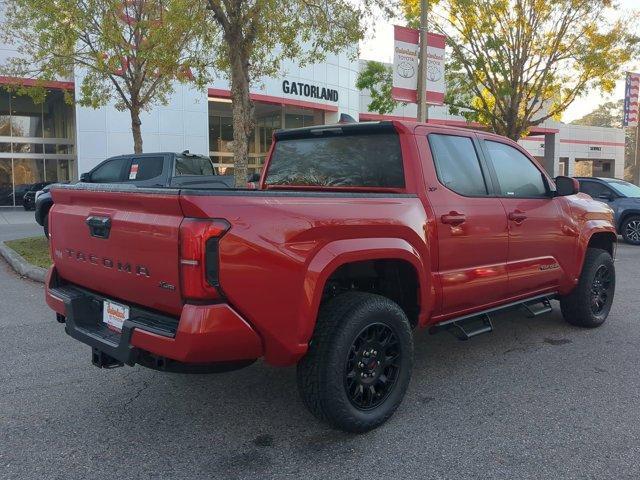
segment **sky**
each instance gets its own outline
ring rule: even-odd
[[[378,19],[374,29],[370,32],[365,40],[360,45],[360,57],[369,60],[375,60],[385,62],[392,62],[393,58],[393,22],[382,19]],[[567,109],[563,115],[562,121],[566,122],[570,122],[583,116],[591,112],[601,104],[610,101],[615,101],[624,98],[624,91],[625,81],[623,77],[617,83],[615,91],[611,94],[605,94],[600,91],[592,91],[577,100]],[[640,8],[640,0],[617,0],[622,9]],[[634,64],[627,66],[626,70],[640,71],[640,59]]]

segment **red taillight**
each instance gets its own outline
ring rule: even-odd
[[[231,226],[225,219],[207,219],[185,218],[180,225],[180,266],[182,295],[185,299],[200,300],[212,300],[220,298],[218,278],[219,268],[218,241]]]

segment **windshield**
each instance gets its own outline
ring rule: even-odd
[[[211,161],[208,157],[194,156],[176,157],[175,172],[175,176],[188,175],[194,176],[211,175],[217,175]]]
[[[630,183],[619,180],[607,182],[616,192],[624,196],[629,197],[633,197],[640,198],[640,187]]]
[[[403,163],[398,133],[376,133],[372,134],[338,135],[331,137],[289,139],[277,141],[267,174],[266,183],[272,185],[342,187],[369,187],[400,188],[404,187],[404,178]]]

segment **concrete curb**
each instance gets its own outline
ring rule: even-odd
[[[29,278],[40,283],[44,283],[47,271],[46,269],[32,265],[28,262],[20,255],[3,242],[0,242],[0,253],[5,259],[19,275]]]

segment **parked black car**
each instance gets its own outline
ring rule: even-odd
[[[40,182],[32,184],[24,194],[22,199],[22,203],[25,210],[29,211],[35,209],[35,198],[37,192],[43,190],[46,186],[51,184],[53,182]]]
[[[233,188],[234,176],[219,175],[208,156],[194,155],[186,151],[181,153],[167,152],[132,155],[123,155],[110,158],[100,163],[89,172],[80,175],[80,182],[93,183],[124,183],[133,184],[138,187],[218,188]],[[48,213],[53,204],[53,200],[50,191],[51,186],[47,186],[35,203],[35,218],[38,223],[43,226],[45,234],[48,238]]]
[[[615,224],[618,232],[623,238],[625,242],[634,245],[640,245],[640,187],[620,179],[592,177],[577,177],[580,183],[580,191],[588,194],[595,199],[606,203],[614,210],[615,220]]]

